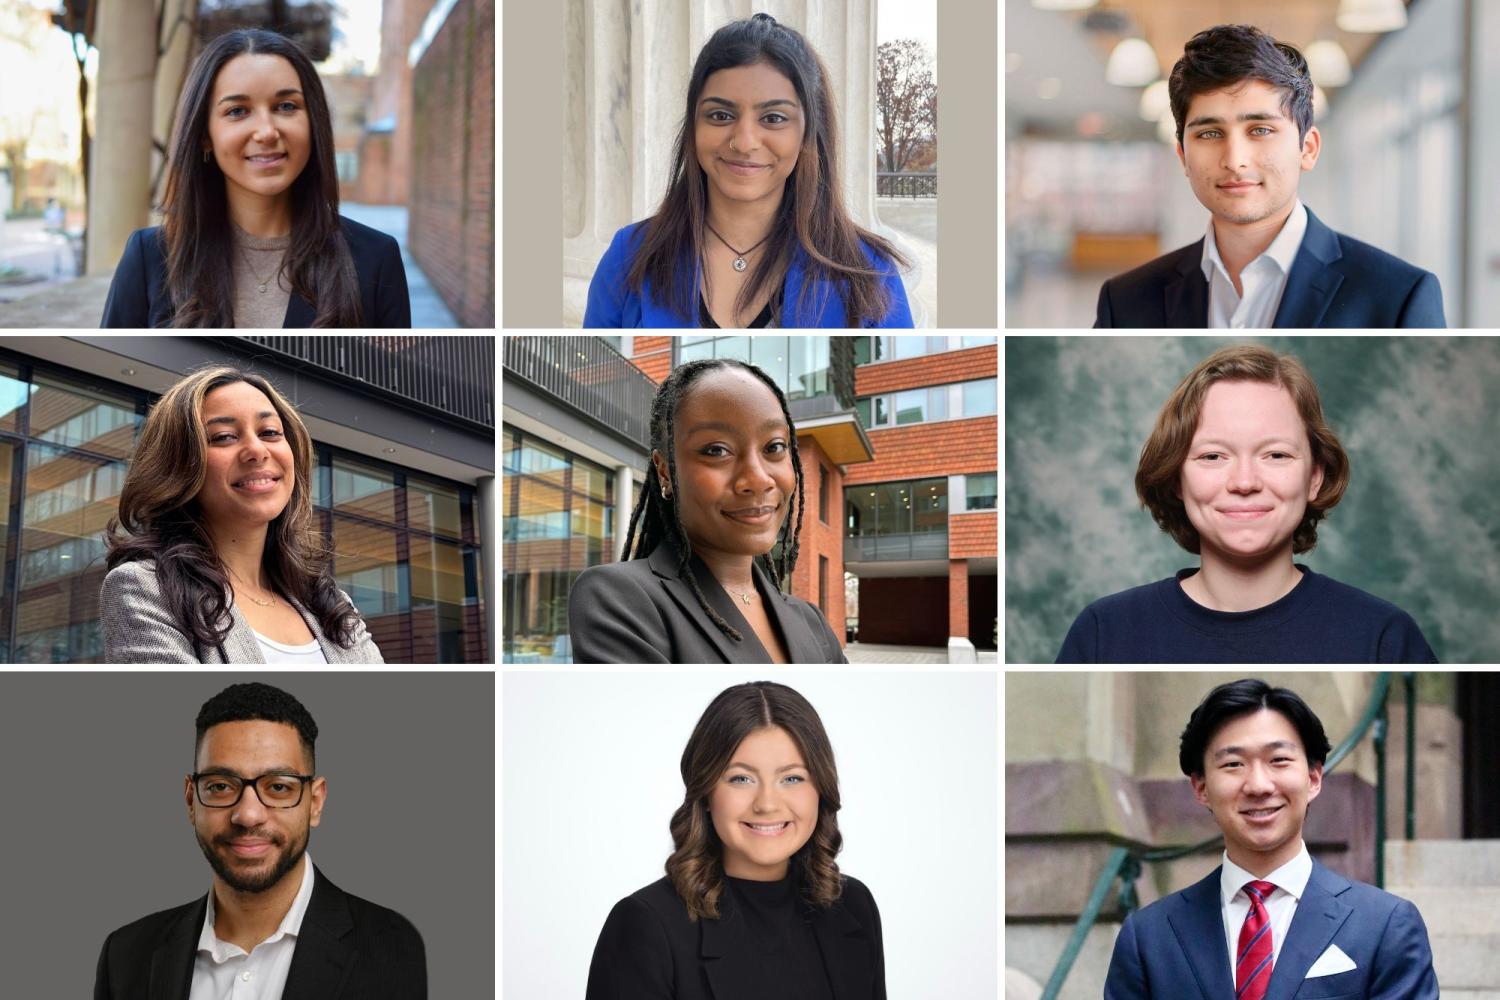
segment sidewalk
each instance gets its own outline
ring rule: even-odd
[[[946,647],[903,646],[899,645],[869,644],[856,642],[845,646],[844,653],[850,663],[925,664],[948,664],[948,655]],[[978,650],[977,663],[997,663],[997,651]]]
[[[411,255],[407,244],[408,210],[403,206],[368,205],[345,202],[340,204],[340,214],[352,220],[393,236],[398,241],[407,278],[414,329],[439,328],[456,328],[459,324]]]

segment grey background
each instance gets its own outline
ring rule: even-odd
[[[164,673],[0,672],[0,866],[0,995],[17,998],[89,998],[99,951],[109,932],[148,914],[192,901],[206,893],[212,876],[186,817],[181,781],[193,764],[194,719],[203,702],[230,684],[256,679],[282,688],[301,700],[319,725],[317,773],[327,778],[328,795],[320,826],[312,831],[308,850],[320,872],[345,891],[400,912],[416,925],[426,944],[430,996],[437,1000],[494,995],[495,939],[495,675],[491,672],[391,673],[194,672]],[[84,768],[94,773],[84,800],[71,777]],[[409,802],[386,794],[386,787],[418,790]]]

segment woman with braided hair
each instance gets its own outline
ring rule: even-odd
[[[794,427],[783,393],[761,368],[734,359],[692,361],[673,370],[658,391],[651,409],[651,461],[626,536],[623,562],[586,569],[575,582],[569,597],[570,633],[575,663],[699,663],[846,662],[836,636],[816,606],[785,593],[797,559],[804,502],[802,474]]]

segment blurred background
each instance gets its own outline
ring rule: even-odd
[[[1202,236],[1209,214],[1195,199],[1177,160],[1166,79],[1191,35],[1219,23],[1251,23],[1304,51],[1315,83],[1316,123],[1324,140],[1318,165],[1301,179],[1298,196],[1329,226],[1435,273],[1441,282],[1448,326],[1487,327],[1500,324],[1500,189],[1489,166],[1500,156],[1500,67],[1484,55],[1500,50],[1500,5],[1488,0],[1015,0],[1005,5],[1006,255],[1007,327],[1092,327],[1101,282]]]
[[[185,74],[206,41],[236,27],[274,29],[299,41],[317,66],[331,107],[342,214],[398,238],[406,268],[415,328],[494,327],[494,1],[480,0],[0,0],[0,239],[0,327],[98,327],[111,275],[131,231],[156,223],[165,180],[164,159]]]
[[[1134,473],[1159,409],[1182,378],[1213,351],[1233,343],[1255,342],[1299,358],[1317,383],[1326,418],[1351,458],[1351,480],[1344,497],[1319,526],[1317,547],[1295,561],[1394,603],[1413,616],[1442,663],[1494,663],[1500,651],[1500,463],[1493,441],[1500,422],[1500,339],[1423,337],[1009,337],[1005,341],[1006,479],[1006,662],[1052,663],[1075,616],[1094,599],[1161,579],[1200,562],[1159,529],[1134,492]]]

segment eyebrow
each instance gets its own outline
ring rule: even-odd
[[[1283,115],[1278,112],[1262,112],[1245,112],[1237,116],[1235,120],[1240,122],[1259,121],[1274,121],[1285,120]],[[1225,123],[1225,119],[1218,116],[1202,116],[1188,122],[1183,128],[1189,129],[1204,125],[1221,125]]]
[[[786,771],[799,769],[806,770],[806,765],[799,763],[782,766],[773,773],[781,773]],[[734,762],[729,765],[731,768],[738,767],[756,774],[760,774],[759,770],[743,762]]]
[[[211,426],[217,424],[224,424],[235,425],[239,422],[237,417],[225,415],[211,418],[205,421],[205,426]],[[256,421],[272,418],[276,418],[277,414],[273,411],[261,411],[256,416]]]
[[[1262,752],[1279,749],[1295,751],[1299,749],[1295,743],[1282,740],[1269,742],[1261,747]],[[1217,759],[1227,755],[1245,755],[1246,748],[1235,746],[1228,746],[1214,752],[1214,758]]]
[[[1280,436],[1274,436],[1259,440],[1255,444],[1256,448],[1262,447],[1268,444],[1279,443],[1295,446],[1296,442],[1294,439]],[[1191,447],[1200,447],[1212,444],[1227,447],[1234,447],[1230,442],[1218,438],[1195,439]]]
[[[221,104],[227,101],[251,101],[251,96],[243,94],[234,94],[220,98],[216,105]],[[292,95],[303,96],[303,92],[295,88],[284,88],[277,91],[274,97],[279,98]]]
[[[688,429],[687,434],[692,434],[707,430],[715,430],[728,433],[735,433],[743,430],[742,426],[720,421],[706,421],[695,425]],[[758,430],[763,432],[775,429],[786,428],[787,424],[781,418],[772,418],[761,424]]]
[[[211,766],[198,772],[199,776],[219,776],[232,777],[242,780],[248,780],[269,775],[278,775],[297,776],[302,773],[299,768],[288,765],[278,765],[270,768],[258,775],[254,776],[243,775],[231,769],[221,766]]]
[[[762,109],[774,106],[783,105],[795,108],[799,106],[796,101],[787,99],[773,99],[753,105],[755,108]],[[710,103],[723,106],[732,109],[736,109],[740,106],[734,102],[724,98],[710,96],[700,99],[700,105]]]

